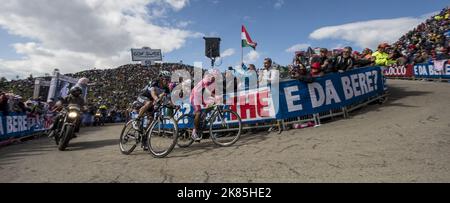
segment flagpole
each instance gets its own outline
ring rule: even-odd
[[[240,44],[241,48],[241,68],[243,63],[244,63],[243,58],[244,54],[243,51],[242,36],[242,27],[241,29],[240,35],[241,41],[240,39],[241,45]],[[243,28],[243,25],[242,26]]]
[[[243,59],[244,53],[243,53],[242,40],[241,43],[241,67],[244,62]]]

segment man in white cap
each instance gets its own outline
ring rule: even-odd
[[[88,84],[89,83],[89,79],[84,77],[84,78],[79,79],[76,85],[77,86],[81,87],[82,88],[83,96],[82,94],[83,98],[85,98],[87,94]]]

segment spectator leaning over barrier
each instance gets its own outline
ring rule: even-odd
[[[24,103],[23,102],[23,98],[21,96],[17,95],[14,98],[15,102],[14,103],[14,111],[17,112],[25,113],[25,112],[29,111],[28,107],[27,109]]]
[[[431,58],[426,51],[421,51],[418,55],[417,53],[417,57],[414,58],[414,62],[415,64],[426,63],[431,60]]]
[[[311,76],[314,78],[320,77],[324,76],[325,73],[323,72],[321,68],[320,61],[317,60],[317,58],[313,58],[311,64]]]
[[[306,56],[306,52],[304,51],[299,51],[295,53],[295,57],[293,61],[293,65],[299,65],[303,66],[308,69],[309,64],[309,60]]]
[[[356,65],[359,67],[363,67],[370,66],[374,64],[372,54],[373,54],[371,49],[367,48],[365,49],[364,49],[360,55],[359,59],[355,61]]]
[[[406,56],[402,53],[401,48],[397,47],[396,47],[391,50],[389,57],[394,60],[395,64],[400,65],[405,65],[407,62],[407,56]]]
[[[354,61],[354,63],[353,68],[362,67],[365,65],[361,65],[362,60],[360,59],[362,59],[362,55],[361,53],[357,51],[353,51],[352,55],[350,56],[353,57]]]
[[[435,60],[441,60],[450,59],[450,57],[449,53],[445,47],[439,47],[437,48],[436,49],[436,55]]]
[[[352,56],[351,57],[352,52],[352,48],[350,47],[345,47],[343,50],[342,55],[341,55],[336,58],[334,66],[339,72],[344,72],[353,69],[355,62]]]
[[[357,51],[353,51],[352,55],[351,55],[355,60],[359,60],[361,57],[361,53]]]
[[[8,99],[6,95],[6,93],[5,93],[0,90],[0,113],[4,114],[2,115],[8,114],[8,109],[9,105],[8,104]]]
[[[367,60],[373,61],[373,56],[372,58],[373,51],[371,49],[367,48],[363,50],[362,54],[363,56],[361,57]]]
[[[378,46],[378,50],[371,56],[373,56],[375,61],[375,65],[380,66],[386,66],[388,61],[389,54],[386,51],[386,49],[390,46],[386,43],[383,43]]]
[[[329,59],[327,55],[328,55],[328,50],[325,48],[321,48],[320,51],[320,59],[321,69],[324,70],[328,70],[329,68],[332,64],[330,59]]]
[[[298,77],[300,72],[300,69],[303,68],[306,70],[307,70],[307,67],[304,62],[302,62],[300,57],[296,57],[294,60],[293,64],[289,66],[289,74],[292,79],[294,79]]]
[[[320,51],[319,59],[320,63],[320,67],[321,69],[324,73],[325,74],[336,72],[335,66],[334,68],[331,58],[328,58],[328,49],[324,48],[321,48]]]
[[[306,65],[300,60],[302,59],[297,58],[294,60],[294,64],[293,62],[292,67],[301,67],[302,66],[306,68]]]
[[[313,82],[313,78],[311,74],[308,71],[305,66],[297,65],[293,65],[290,72],[290,75],[292,79],[296,79],[300,81],[309,83]]]
[[[336,58],[340,55],[341,55],[343,50],[341,49],[333,49],[332,54],[332,58]]]

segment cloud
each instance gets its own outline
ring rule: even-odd
[[[358,46],[362,48],[368,47],[373,48],[382,42],[387,42],[392,43],[398,40],[403,35],[427,19],[432,13],[417,17],[406,17],[390,19],[384,19],[364,21],[357,22],[334,26],[329,26],[320,28],[312,32],[309,36],[312,39],[318,40],[329,39],[343,40],[354,43]]]
[[[185,28],[194,23],[191,21],[180,21],[176,23],[176,27],[181,28]]]
[[[235,54],[235,50],[231,48],[230,49],[226,49],[221,55],[222,58],[228,57],[234,55]]]
[[[244,59],[244,63],[254,63],[260,58],[260,54],[257,51],[253,50],[251,51],[247,54],[245,55]]]
[[[292,53],[298,51],[303,50],[301,49],[306,49],[312,45],[308,44],[302,43],[303,44],[298,44],[294,45],[291,47],[287,49],[286,48],[286,52]]]
[[[284,4],[285,3],[284,0],[276,0],[275,4],[274,5],[275,10],[276,9],[280,9]]]
[[[174,10],[178,11],[180,10],[189,4],[189,0],[166,0],[168,4],[170,4],[173,8]]]
[[[40,75],[51,72],[55,68],[59,68],[63,73],[74,72],[93,67],[102,68],[112,68],[131,62],[130,52],[130,48],[147,46],[161,49],[166,53],[171,52],[184,46],[188,38],[200,38],[203,34],[179,28],[158,26],[153,23],[157,18],[164,16],[168,8],[177,11],[190,4],[188,0],[139,0],[133,1],[111,0],[89,0],[67,1],[37,0],[32,1],[22,0],[3,0],[0,9],[0,27],[7,30],[9,34],[23,37],[30,40],[25,43],[19,43],[11,45],[17,53],[23,55],[22,60],[10,60],[4,59],[0,61],[0,72],[10,75]],[[156,15],[153,10],[160,10]]]

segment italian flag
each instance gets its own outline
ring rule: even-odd
[[[242,31],[241,35],[242,41],[242,47],[252,47],[255,51],[257,44],[257,43],[252,41],[252,40],[245,27],[246,26],[242,26]]]

